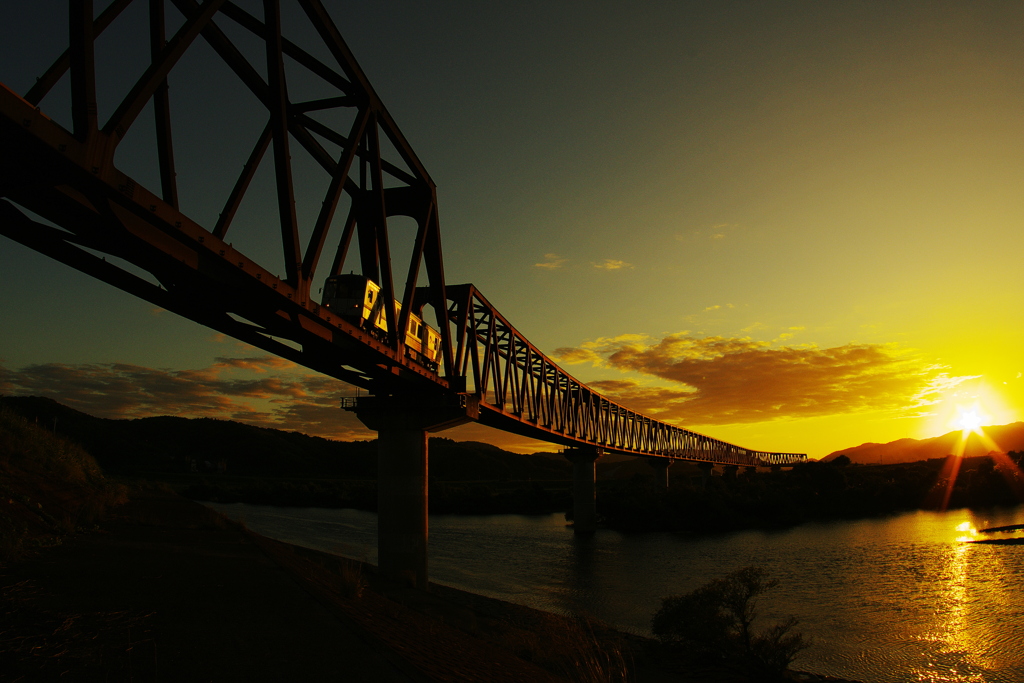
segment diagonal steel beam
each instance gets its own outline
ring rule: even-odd
[[[83,142],[93,137],[97,130],[97,111],[94,54],[94,38],[93,5],[92,0],[71,0],[69,19],[69,48],[71,75],[71,103],[73,130],[75,137]]]
[[[38,106],[41,101],[68,70],[71,66],[71,48],[64,51],[45,73],[40,77],[36,81],[25,95],[24,99],[34,106]],[[93,21],[92,30],[94,38],[100,35],[112,22],[133,0],[115,0]],[[92,17],[91,8],[84,16]],[[77,11],[72,7],[72,13]]]
[[[123,137],[155,91],[192,42],[211,21],[213,16],[226,0],[208,0],[200,8],[187,19],[185,23],[160,52],[159,58],[152,63],[104,125],[103,132],[112,137],[114,146]]]
[[[256,172],[258,166],[270,144],[272,136],[271,124],[268,122],[245,164],[242,171],[231,192],[213,230],[213,234],[220,239],[224,238],[239,207],[243,196]]]
[[[308,243],[302,266],[302,277],[307,283],[312,279],[324,245],[329,227],[333,219],[337,204],[350,172],[358,146],[358,142],[363,136],[371,117],[368,108],[358,114],[350,132],[348,148],[344,150],[334,173],[311,236]]]

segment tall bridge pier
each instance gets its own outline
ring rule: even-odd
[[[453,400],[430,397],[363,397],[344,403],[343,407],[354,412],[367,428],[378,432],[378,569],[384,577],[424,590],[428,589],[428,486],[429,434],[460,425],[475,419],[478,413],[478,404],[470,397],[462,395]]]
[[[573,526],[575,534],[592,533],[596,530],[597,519],[596,510],[596,462],[603,454],[603,450],[595,447],[586,446],[569,448],[564,451],[564,455],[573,465],[573,506],[574,522]]]
[[[661,480],[666,488],[670,487],[669,468],[675,460],[671,458],[648,458],[646,463],[656,471],[656,478]]]

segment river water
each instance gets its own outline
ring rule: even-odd
[[[764,566],[781,584],[760,601],[764,621],[795,615],[800,621],[799,629],[816,643],[794,663],[798,669],[876,683],[938,682],[963,683],[1024,683],[1024,546],[966,544],[981,528],[1024,523],[1023,507],[1010,510],[919,512],[881,519],[808,524],[784,531],[749,531],[702,538],[686,538],[666,533],[625,534],[603,529],[590,538],[576,538],[561,516],[431,516],[430,573],[434,582],[549,611],[588,614],[628,631],[650,635],[649,622],[664,596],[684,593],[726,573],[748,565]],[[272,538],[365,561],[376,563],[376,514],[352,510],[211,504],[214,508]]]

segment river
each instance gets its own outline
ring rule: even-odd
[[[781,584],[761,600],[761,614],[765,621],[795,615],[800,621],[799,629],[815,643],[794,664],[799,669],[875,683],[1022,683],[1024,674],[1024,546],[967,544],[981,528],[1024,523],[1024,506],[1013,510],[918,512],[880,519],[807,524],[783,531],[749,531],[699,538],[686,538],[666,533],[625,534],[601,529],[592,538],[576,538],[561,515],[431,516],[430,575],[435,582],[548,611],[585,613],[632,632],[650,635],[649,622],[664,596],[685,593],[714,578],[747,565],[764,566]],[[287,542],[376,563],[376,514],[353,510],[209,504],[257,532]]]

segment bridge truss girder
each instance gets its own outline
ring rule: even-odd
[[[472,389],[479,397],[480,422],[499,429],[572,447],[586,446],[606,451],[644,456],[749,466],[787,465],[805,461],[806,455],[750,450],[646,416],[604,397],[567,373],[526,339],[471,285],[455,285],[447,288],[450,300],[449,318],[455,326],[455,367],[458,374],[466,376]]]
[[[148,1],[151,61],[102,126],[97,118],[94,42],[135,0],[115,0],[93,20],[92,0],[71,0],[69,47],[23,97],[0,85],[0,134],[5,152],[0,162],[0,233],[187,318],[358,386],[399,390],[412,384],[443,392],[448,382],[406,358],[403,334],[409,315],[427,303],[443,314],[446,299],[435,185],[357,64],[319,0],[297,0],[338,66],[327,65],[281,35],[280,0],[264,0],[264,21],[226,0],[170,0],[185,19],[173,36],[166,38],[164,0]],[[187,50],[201,37],[266,109],[267,121],[212,228],[200,226],[179,210],[167,78]],[[319,306],[309,292],[332,228],[340,238],[328,274],[338,274],[354,250],[364,274],[381,285],[383,296],[403,302],[401,313],[385,306],[389,333],[383,342]],[[275,181],[284,276],[278,277],[225,241],[243,198],[268,149]],[[114,166],[114,152],[148,103],[154,109],[160,193],[151,192]],[[331,179],[306,243],[299,241],[292,161],[295,141]],[[396,289],[390,255],[388,218],[399,215],[412,217],[418,225],[403,292]],[[70,79],[72,131],[66,130],[38,109],[42,100],[66,73]],[[289,100],[284,67],[286,57],[319,80],[326,97],[299,102]],[[231,21],[265,43],[266,80],[214,20]],[[349,109],[353,124],[339,131],[310,116],[312,112]],[[344,192],[351,201],[343,222],[334,215]],[[385,137],[401,159],[388,161],[380,152]],[[444,339],[441,367],[451,368],[451,341]],[[422,263],[428,280],[417,294]]]
[[[135,0],[114,0],[96,17],[90,0],[70,0],[69,47],[22,97],[0,84],[0,234],[163,308],[322,373],[365,388],[380,396],[407,394],[446,397],[469,390],[480,407],[478,421],[496,428],[569,446],[587,446],[643,456],[752,465],[791,464],[807,456],[748,450],[644,416],[596,393],[558,367],[509,324],[471,284],[446,288],[435,185],[361,70],[320,0],[294,0],[337,65],[327,64],[281,34],[281,0],[263,0],[262,20],[229,0],[168,0],[182,16],[179,28],[168,38],[165,0],[148,0],[149,62],[104,122],[98,121],[94,43]],[[189,49],[201,39],[264,109],[267,117],[214,225],[201,225],[181,211],[172,130],[172,94],[167,79]],[[323,270],[329,234],[338,242],[327,273],[338,275],[349,261],[357,260],[362,274],[380,284],[383,301],[400,300],[401,312],[384,305],[388,331],[384,339],[320,306],[310,289]],[[232,246],[226,239],[260,165],[272,168],[277,206],[275,223],[284,272],[281,277]],[[157,191],[150,190],[114,166],[115,151],[149,104],[154,114]],[[297,219],[292,153],[306,154],[330,181],[305,241]],[[401,331],[425,305],[432,308],[441,339],[440,366],[436,371],[410,359]],[[403,289],[397,288],[392,267],[389,217],[410,216],[417,224]],[[66,74],[70,80],[70,131],[39,109],[44,98]],[[229,22],[263,44],[263,75],[217,23]],[[302,70],[324,90],[322,96],[295,102],[289,95],[286,64]],[[314,117],[322,111],[348,112],[350,124],[340,129]],[[338,221],[342,197],[348,198],[348,214]],[[385,159],[384,142],[399,156]]]

